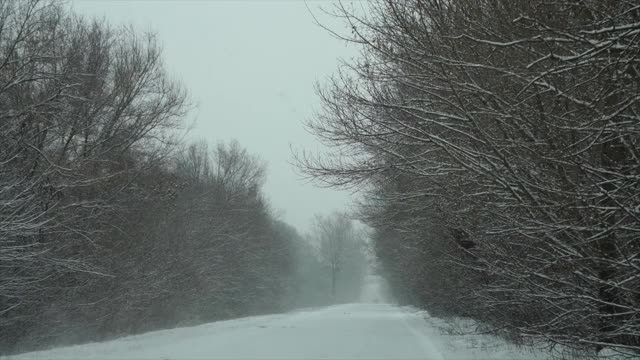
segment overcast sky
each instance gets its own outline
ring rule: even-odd
[[[197,120],[190,137],[207,139],[211,144],[221,140],[236,139],[251,152],[260,156],[268,162],[268,177],[265,192],[275,210],[281,211],[283,219],[303,232],[307,231],[312,214],[348,209],[350,201],[349,193],[317,188],[301,180],[289,163],[291,159],[290,147],[316,149],[320,146],[313,137],[304,130],[303,123],[320,104],[312,86],[317,80],[321,81],[336,70],[339,58],[349,58],[355,56],[355,49],[334,38],[315,24],[303,1],[294,0],[227,0],[72,0],[71,5],[80,13],[103,17],[114,23],[133,24],[136,28],[157,33],[163,45],[167,69],[184,83],[197,107],[192,116]],[[330,7],[331,1],[311,1],[309,7],[319,16],[318,7]],[[321,21],[340,31],[343,25],[325,17]]]

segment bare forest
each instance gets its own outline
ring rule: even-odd
[[[374,247],[396,295],[405,303],[420,306],[443,316],[461,316],[479,320],[491,330],[515,340],[593,350],[611,346],[637,352],[640,348],[640,152],[640,106],[638,95],[640,80],[640,5],[637,1],[581,0],[541,1],[383,0],[369,2],[367,11],[346,2],[332,12],[349,24],[349,33],[333,34],[361,47],[361,58],[345,62],[329,83],[318,87],[325,106],[307,126],[333,149],[324,154],[302,153],[297,156],[302,167],[324,185],[360,189],[364,194],[360,207],[362,219],[374,229]]]
[[[0,354],[105,339],[147,331],[257,314],[274,313],[302,306],[332,303],[329,273],[317,249],[274,214],[261,190],[267,174],[266,164],[234,141],[211,145],[183,140],[190,120],[186,113],[192,108],[186,88],[166,72],[157,37],[77,15],[59,1],[0,1]]]

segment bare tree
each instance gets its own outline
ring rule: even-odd
[[[290,285],[291,247],[288,237],[280,233],[268,203],[261,191],[266,175],[265,163],[235,142],[221,143],[211,151],[205,143],[183,144],[180,140],[190,107],[186,90],[166,74],[157,37],[75,15],[62,1],[0,1],[0,353],[31,350],[57,344],[68,344],[230,317],[284,310],[286,288]]]
[[[319,245],[321,258],[329,270],[331,282],[331,296],[334,302],[338,300],[339,295],[338,286],[341,281],[349,281],[349,287],[359,289],[358,282],[363,280],[357,274],[363,275],[365,270],[366,263],[364,260],[364,247],[362,235],[354,226],[353,221],[347,214],[335,212],[327,216],[317,215],[314,220],[313,231]],[[355,279],[352,278],[355,272]]]
[[[365,186],[371,193],[368,213],[372,225],[430,239],[425,217],[458,249],[447,252],[449,260],[483,278],[481,287],[468,283],[468,292],[461,294],[481,305],[475,316],[513,335],[564,343],[638,350],[638,325],[632,314],[638,313],[637,264],[638,249],[634,244],[638,223],[637,210],[637,87],[640,79],[635,58],[640,49],[637,35],[638,7],[631,1],[407,1],[382,0],[371,4],[371,12],[363,16],[340,4],[336,14],[348,22],[353,36],[345,38],[363,46],[363,58],[346,64],[340,73],[319,91],[325,107],[308,126],[322,139],[335,146],[335,151],[324,157],[300,156],[302,167],[329,186]],[[425,251],[424,259],[432,257],[434,252]]]

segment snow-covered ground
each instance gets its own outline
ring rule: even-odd
[[[547,357],[512,347],[500,341],[486,337],[475,339],[470,334],[463,337],[444,334],[439,326],[425,318],[425,313],[409,308],[383,304],[361,304],[342,305],[278,315],[263,316],[224,321],[186,328],[180,328],[127,337],[112,341],[61,348],[45,351],[28,353],[6,358],[13,360],[40,359],[44,360],[63,359],[146,359],[244,359],[415,359],[441,360],[482,359],[546,359]]]
[[[461,360],[494,359],[525,360],[550,359],[548,354],[514,346],[493,336],[464,334],[466,330],[471,331],[472,324],[466,321],[448,322],[428,316],[426,312],[407,307],[400,307],[381,302],[389,300],[384,280],[371,275],[365,285],[361,303],[330,306],[325,308],[305,310],[283,314],[243,318],[191,327],[152,332],[101,343],[95,343],[22,354],[0,359],[7,360],[39,359],[44,360],[64,359],[93,360],[122,359],[158,360],[193,359],[363,359]]]

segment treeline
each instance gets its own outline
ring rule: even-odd
[[[362,57],[347,63],[320,92],[325,108],[308,124],[318,137],[334,145],[336,151],[317,157],[301,154],[301,167],[332,186],[359,186],[368,191],[361,208],[363,218],[375,231],[375,249],[398,297],[442,315],[471,316],[507,336],[591,350],[609,346],[632,353],[640,350],[640,151],[640,98],[640,7],[636,1],[610,0],[500,0],[496,1],[460,0],[380,0],[370,2],[365,15],[345,5],[336,7],[336,15],[347,21],[352,34],[344,38],[362,46]]]
[[[26,0],[22,1],[0,1],[0,353],[30,350],[55,344],[66,344],[107,338],[150,330],[246,315],[280,311],[291,302],[285,298],[292,283],[292,266],[295,246],[276,221],[260,191],[265,179],[265,165],[233,141],[210,149],[204,143],[186,144],[179,139],[189,108],[187,92],[165,72],[156,37],[73,14],[57,1]]]

